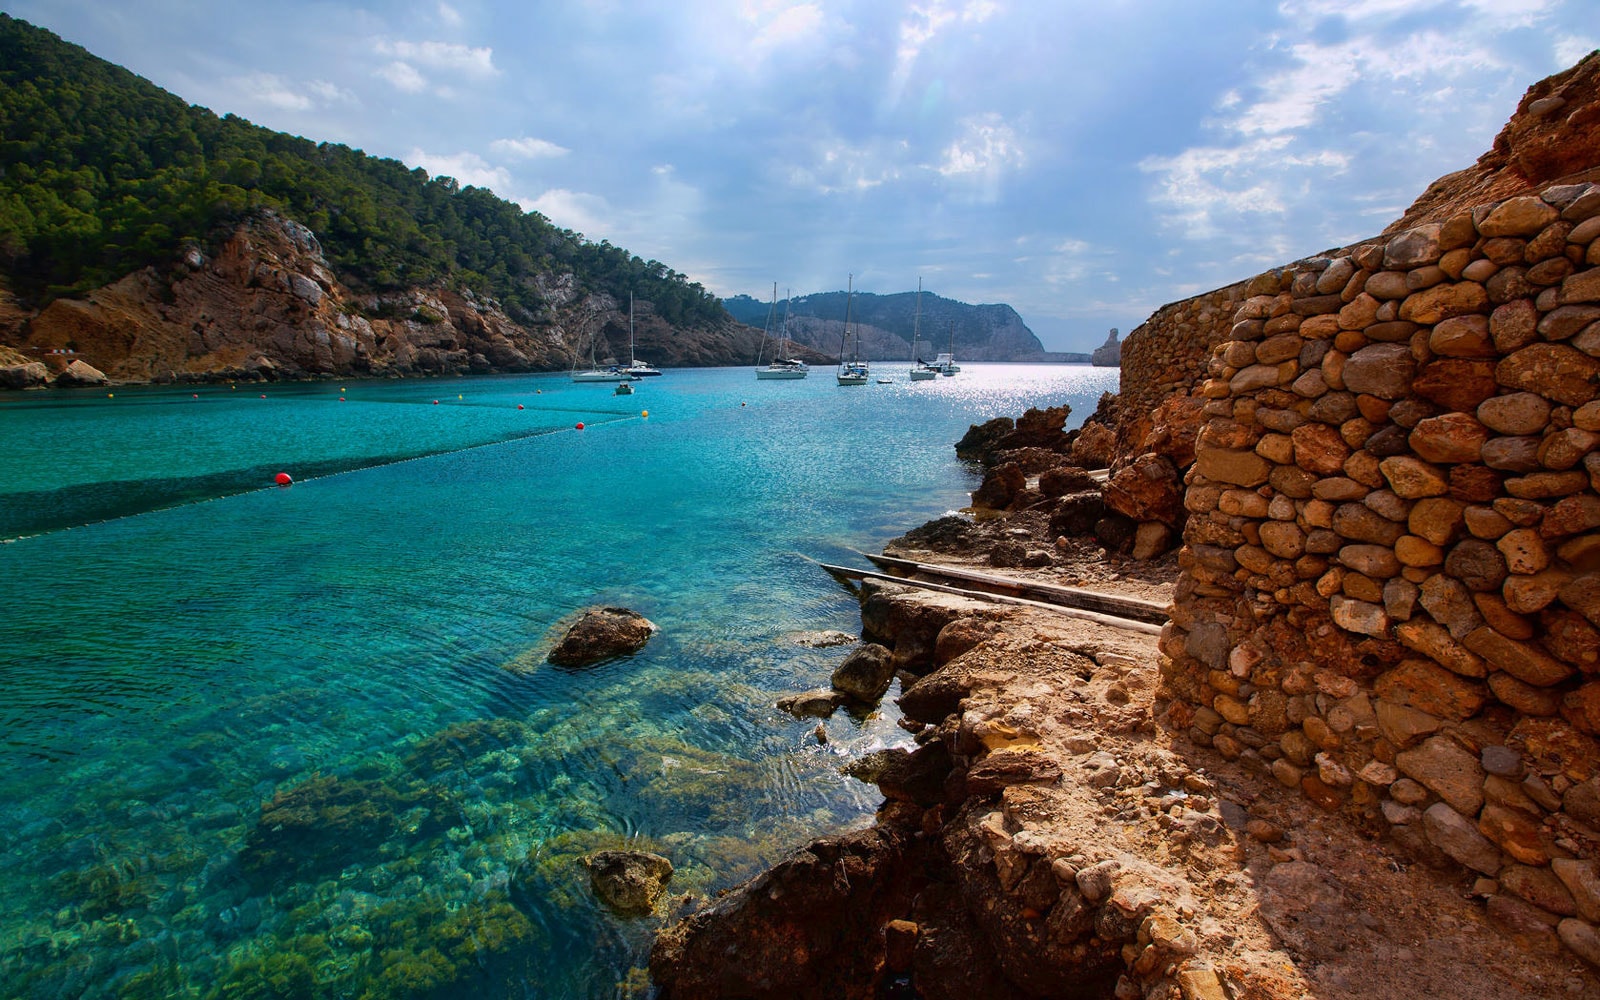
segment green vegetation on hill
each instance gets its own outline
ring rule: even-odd
[[[514,319],[532,320],[544,305],[532,279],[540,273],[572,271],[584,288],[624,298],[631,289],[675,327],[727,321],[717,297],[660,262],[645,260],[603,240],[595,243],[483,190],[337,144],[316,143],[193,106],[129,72],[24,22],[0,13],[0,268],[17,294],[34,305],[105,284],[141,267],[170,261],[184,244],[213,244],[252,209],[272,207],[312,228],[342,280],[359,290],[379,292],[449,282],[499,300]]]

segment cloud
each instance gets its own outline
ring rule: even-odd
[[[980,180],[990,187],[996,187],[1001,174],[1024,165],[1027,158],[1013,129],[994,112],[962,120],[964,133],[944,148],[937,170],[944,177]]]
[[[820,194],[866,191],[902,177],[902,170],[898,163],[908,148],[903,141],[855,145],[839,140],[823,146],[811,166],[791,166],[787,172],[788,181],[796,187],[809,188]]]
[[[515,139],[496,139],[490,143],[491,150],[503,156],[524,159],[554,158],[567,155],[571,150],[546,140],[529,137],[522,137]]]
[[[458,10],[449,4],[440,2],[437,8],[439,19],[444,23],[452,27],[459,27],[462,23],[462,16]]]
[[[376,75],[386,80],[398,89],[407,93],[419,93],[427,87],[427,80],[415,69],[403,61],[393,61],[374,71]]]
[[[238,83],[243,90],[257,100],[272,107],[284,110],[297,111],[309,110],[313,105],[313,101],[306,95],[294,92],[286,82],[273,74],[257,73],[240,79]]]
[[[539,212],[559,227],[572,230],[594,238],[600,237],[592,235],[610,232],[613,228],[609,222],[611,208],[608,202],[601,196],[559,188],[548,190],[530,202],[518,202],[526,210]]]
[[[1088,241],[1075,238],[1067,238],[1056,243],[1051,249],[1051,253],[1044,260],[1043,279],[1047,284],[1056,285],[1079,282],[1088,277],[1095,268],[1097,259],[1105,255],[1096,251]]]
[[[950,25],[961,23],[981,23],[995,13],[997,5],[987,0],[979,0],[958,4],[947,3],[943,0],[932,0],[923,6],[912,5],[906,17],[900,22],[898,42],[895,52],[895,64],[889,87],[890,104],[897,103],[909,80],[915,64],[923,50]]]
[[[1593,37],[1577,36],[1559,36],[1554,43],[1554,52],[1558,65],[1564,68],[1569,67],[1600,46]]]
[[[306,87],[310,94],[325,105],[342,104],[356,105],[360,103],[355,95],[349,91],[327,81],[314,80],[307,82]]]
[[[1304,127],[1315,121],[1320,107],[1349,87],[1357,69],[1356,47],[1349,45],[1322,47],[1311,45],[1296,45],[1290,49],[1298,65],[1288,71],[1265,79],[1258,86],[1265,96],[1248,107],[1230,124],[1233,129],[1245,135],[1278,133]]]
[[[493,166],[476,154],[469,152],[453,154],[433,154],[414,147],[404,160],[412,165],[423,167],[432,176],[452,176],[463,187],[469,186],[491,189],[498,193],[506,192],[512,184],[510,174],[504,168]]]
[[[229,80],[229,87],[246,101],[257,103],[282,111],[299,112],[340,104],[356,106],[360,102],[349,91],[323,80],[289,81],[271,73],[254,73]]]
[[[746,14],[749,19],[758,27],[750,42],[751,46],[757,53],[764,54],[774,50],[808,42],[814,39],[824,24],[824,16],[820,7],[815,2],[783,6],[766,16]]]
[[[1511,28],[1531,27],[1549,15],[1556,0],[1463,0],[1464,4],[1472,11],[1471,15],[1480,25],[1501,30]]]
[[[1289,136],[1263,137],[1236,147],[1193,147],[1171,157],[1147,157],[1137,165],[1142,172],[1158,175],[1157,189],[1151,200],[1177,210],[1175,221],[1182,224],[1191,239],[1208,239],[1217,233],[1219,216],[1284,213],[1284,205],[1274,184],[1259,173],[1277,162],[1292,140]]]
[[[456,73],[475,78],[485,78],[496,75],[497,71],[493,64],[492,49],[488,47],[470,47],[462,44],[434,41],[417,42],[380,40],[375,47],[378,54],[393,56],[404,62],[419,64],[433,70]]]

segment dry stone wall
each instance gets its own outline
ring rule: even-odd
[[[1200,296],[1163,306],[1127,336],[1121,345],[1121,390],[1118,405],[1118,455],[1132,457],[1144,451],[1143,443],[1150,430],[1150,415],[1166,400],[1175,395],[1189,395],[1206,378],[1206,366],[1215,346],[1228,340],[1237,308],[1251,293],[1251,287],[1276,282],[1276,275],[1231,285]]]
[[[1162,635],[1164,685],[1173,725],[1394,841],[1418,860],[1466,868],[1496,921],[1537,947],[1560,942],[1600,966],[1600,446],[1600,185],[1577,184],[1513,198],[1299,264],[1161,311],[1128,339],[1124,385],[1172,392],[1186,353],[1205,349],[1204,418],[1186,480],[1184,542],[1172,623]],[[1230,310],[1228,335],[1213,336],[1219,308]],[[1159,351],[1153,342],[1163,329],[1179,340]]]

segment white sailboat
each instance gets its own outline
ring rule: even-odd
[[[867,384],[869,377],[868,363],[860,358],[859,329],[858,325],[854,348],[849,360],[844,359],[844,352],[849,339],[849,329],[853,296],[853,274],[851,274],[847,291],[847,304],[845,322],[840,352],[840,361],[836,374],[836,380],[838,385],[862,385]]]
[[[920,325],[920,299],[922,292],[922,282],[919,276],[919,281],[914,322],[914,329],[911,354],[913,365],[909,373],[910,379],[914,381],[935,379],[939,373],[938,370],[922,361],[918,355],[917,348]]]
[[[962,369],[953,361],[953,320],[950,325],[950,352],[940,352],[931,366],[935,370],[941,375],[948,377],[953,376]]]
[[[630,333],[630,359],[629,364],[625,370],[636,378],[659,376],[663,374],[657,369],[641,359],[636,358],[634,352],[634,320],[633,295],[630,291],[629,329]]]
[[[809,366],[801,359],[776,357],[763,367],[760,359],[764,353],[768,335],[775,316],[776,283],[774,283],[773,298],[761,345],[758,351],[756,374],[757,380],[785,380],[804,379],[809,373]],[[781,334],[774,342],[775,353],[781,350],[787,342],[787,326],[789,315],[789,300],[786,294],[786,303]]]
[[[598,332],[591,339],[591,368],[584,371],[573,370],[570,377],[573,382],[586,383],[609,383],[636,381],[636,376],[620,368],[608,358],[608,367],[602,368],[595,359],[595,342],[598,338]],[[632,327],[632,300],[630,294],[630,340]]]

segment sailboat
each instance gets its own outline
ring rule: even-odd
[[[914,329],[912,345],[912,355],[913,365],[909,373],[910,379],[914,381],[935,379],[938,374],[938,370],[922,361],[918,356],[917,347],[920,325],[920,301],[922,290],[922,282],[919,276],[919,281],[914,322]]]
[[[931,367],[941,375],[948,377],[953,376],[962,369],[953,361],[953,320],[950,325],[950,351],[939,353]]]
[[[630,363],[625,370],[636,378],[662,375],[660,371],[641,359],[637,359],[634,354],[634,320],[633,295],[630,291],[629,329],[630,333]]]
[[[595,342],[598,338],[598,333],[591,340],[591,368],[585,371],[572,370],[571,377],[572,382],[591,383],[609,383],[636,381],[636,376],[612,363],[602,369],[595,359]],[[632,328],[632,299],[630,294],[630,340]]]
[[[756,377],[760,380],[779,379],[783,380],[804,379],[809,373],[809,368],[804,361],[793,358],[780,358],[776,357],[765,366],[761,366],[761,356],[764,352],[768,334],[775,316],[776,290],[776,283],[774,283],[773,298],[757,359]],[[787,295],[781,336],[774,343],[775,354],[787,343],[787,326],[789,315],[789,300]]]
[[[839,385],[867,385],[869,374],[868,363],[860,358],[859,325],[853,351],[848,362],[844,357],[845,346],[849,340],[849,329],[853,296],[853,274],[851,274],[847,294],[847,304],[845,322],[840,352],[840,361],[836,374],[836,380]]]

